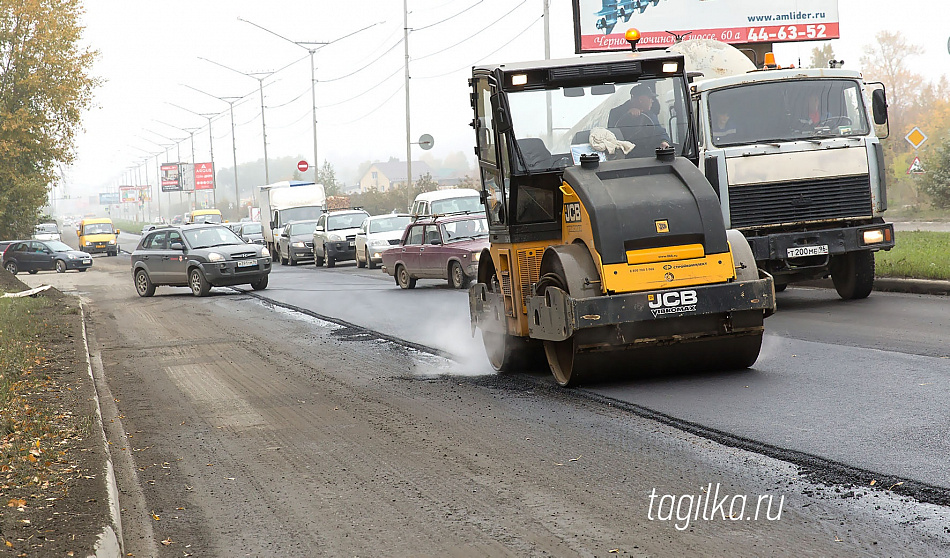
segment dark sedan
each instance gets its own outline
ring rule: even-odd
[[[487,219],[482,215],[466,214],[421,219],[406,228],[399,245],[382,252],[383,270],[394,277],[397,284],[404,289],[415,288],[417,278],[446,279],[453,288],[465,288],[476,275],[479,255],[483,249],[489,247]]]
[[[78,251],[60,241],[25,240],[12,243],[3,251],[2,264],[5,269],[14,275],[21,271],[25,271],[32,274],[45,270],[55,270],[59,273],[64,273],[68,270],[74,269],[83,272],[92,266],[92,256],[86,252]]]
[[[212,287],[248,284],[255,290],[266,289],[271,268],[271,258],[266,246],[247,244],[230,229],[220,225],[195,224],[191,225],[178,225],[152,231],[144,235],[131,256],[133,281],[138,294],[143,297],[153,296],[157,285],[189,287],[195,296],[206,296]]]

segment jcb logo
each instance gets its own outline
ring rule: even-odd
[[[698,296],[696,290],[685,290],[668,292],[657,295],[648,295],[648,304],[654,316],[655,317],[662,314],[674,314],[692,312],[696,311],[696,305],[698,301]]]
[[[564,208],[565,216],[565,223],[577,223],[582,221],[580,204],[576,202],[565,204]]]

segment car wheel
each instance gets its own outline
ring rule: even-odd
[[[411,277],[408,271],[405,266],[399,265],[396,270],[396,279],[398,284],[400,288],[405,289],[413,289],[416,284],[416,279]]]
[[[64,273],[67,271],[67,267],[65,261],[61,260],[56,260],[55,264],[55,268],[57,273]]]
[[[334,268],[336,262],[335,257],[329,255],[325,246],[324,247],[324,251],[326,263],[326,267],[329,268]]]
[[[464,289],[468,284],[470,280],[463,271],[461,264],[457,261],[452,261],[449,267],[448,274],[448,282],[451,287],[457,289]]]
[[[358,268],[362,268],[366,267],[366,261],[362,260],[361,259],[359,252],[357,252],[356,255],[356,260],[357,266]]]
[[[316,252],[316,248],[314,248],[314,262],[316,267],[322,267],[324,263],[324,259],[322,256],[318,256]]]
[[[366,263],[368,268],[371,269],[375,269],[377,268],[377,264],[372,260],[369,254],[368,249],[365,254],[366,258]]]
[[[135,272],[134,281],[137,293],[141,297],[151,297],[155,291],[155,286],[150,279],[147,272],[143,269],[140,269]]]
[[[189,285],[194,295],[200,297],[206,296],[210,292],[211,286],[208,282],[199,268],[195,267],[189,273]]]
[[[288,262],[290,266],[296,266],[298,262],[294,259],[292,250],[288,246]]]
[[[265,290],[268,285],[268,277],[266,274],[257,281],[250,284],[253,290]]]
[[[278,245],[278,250],[279,260],[282,266],[283,265],[287,265],[288,263],[288,258],[284,258],[282,251]]]
[[[38,270],[34,269],[28,271],[29,274],[33,275],[38,273]]]
[[[18,267],[15,261],[8,261],[4,266],[7,271],[13,275],[16,275],[18,272]]]
[[[87,271],[88,268],[80,268],[76,271],[80,272],[84,272]]]

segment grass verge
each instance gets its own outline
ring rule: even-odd
[[[896,236],[896,246],[888,252],[881,251],[876,254],[876,276],[887,277],[950,280],[950,232],[901,231]]]

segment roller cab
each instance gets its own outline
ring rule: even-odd
[[[697,148],[691,122],[682,57],[666,51],[475,68],[471,83],[478,156],[492,243],[480,256],[477,282],[469,289],[472,329],[480,329],[491,364],[500,371],[534,368],[547,364],[559,384],[568,385],[600,377],[621,378],[639,373],[684,368],[720,369],[750,367],[758,356],[765,317],[775,310],[772,278],[758,271],[743,235],[725,229],[717,196],[695,164]]]

